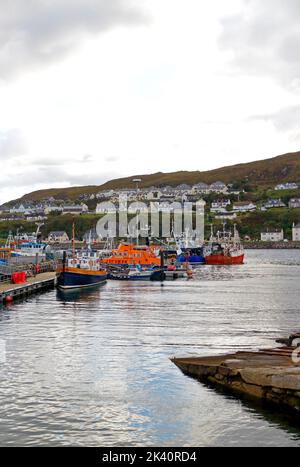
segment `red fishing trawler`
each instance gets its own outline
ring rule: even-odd
[[[244,259],[245,255],[243,247],[241,243],[240,238],[235,225],[234,226],[234,233],[232,237],[231,232],[225,232],[225,225],[223,232],[218,232],[215,237],[212,230],[209,247],[205,250],[205,263],[209,265],[239,265],[244,263]]]

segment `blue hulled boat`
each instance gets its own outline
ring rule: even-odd
[[[204,264],[205,262],[203,248],[183,248],[185,249],[181,249],[181,253],[176,255],[176,261],[180,263],[184,263],[188,262],[190,264]]]
[[[64,252],[62,265],[57,268],[57,284],[60,289],[72,289],[89,287],[104,284],[107,279],[107,270],[101,264],[99,259],[89,253],[82,255],[77,255],[75,251],[75,241],[74,224],[73,227],[73,236],[72,243],[73,247],[72,258],[67,258],[66,252]]]

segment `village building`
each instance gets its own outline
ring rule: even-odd
[[[98,203],[96,207],[96,214],[105,214],[114,213],[118,210],[117,209],[114,203],[110,201],[103,202],[99,203]]]
[[[264,206],[266,209],[279,208],[283,208],[287,206],[281,201],[283,200],[280,199],[269,199],[264,205]]]
[[[293,224],[292,233],[292,240],[293,242],[297,242],[300,241],[300,224],[294,225],[296,224]]]
[[[69,238],[66,232],[64,231],[53,231],[49,233],[48,238],[48,242],[64,243],[65,242],[69,241]]]
[[[218,200],[214,202],[212,202],[210,211],[213,213],[216,212],[216,213],[220,212],[224,212],[229,205],[230,207],[231,201],[227,199],[225,200]]]
[[[63,209],[62,214],[68,214],[79,215],[83,213],[88,212],[88,206],[84,204],[80,204],[82,205],[76,205],[68,206],[70,205],[63,206]]]
[[[300,198],[292,198],[291,200],[290,198],[289,204],[289,208],[291,209],[300,208]]]
[[[284,234],[283,229],[279,230],[275,229],[273,230],[269,230],[262,232],[261,233],[261,241],[264,242],[279,242],[284,240]]]
[[[194,185],[191,190],[193,194],[208,194],[209,192],[209,185],[208,185],[204,183],[199,183],[195,185]]]
[[[228,188],[227,187],[223,182],[219,181],[215,182],[209,186],[209,192],[214,193],[224,193],[224,194],[228,192]]]
[[[243,201],[241,202],[235,202],[233,205],[233,211],[236,212],[241,212],[239,213],[255,211],[257,208],[257,207],[254,203],[247,201]]]
[[[298,185],[295,183],[287,182],[289,183],[279,184],[275,187],[276,192],[277,191],[284,190],[294,190],[298,189]]]

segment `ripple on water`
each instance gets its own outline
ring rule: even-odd
[[[99,290],[64,293],[52,291],[12,305],[0,311],[0,338],[6,342],[6,362],[0,365],[0,445],[89,445],[116,446],[163,445],[167,446],[186,445],[300,445],[299,430],[279,417],[253,405],[204,386],[196,381],[183,375],[168,359],[174,355],[205,355],[271,345],[275,337],[299,328],[298,320],[300,257],[299,251],[248,251],[246,265],[234,267],[201,267],[196,270],[192,281],[166,282],[164,288],[158,283],[124,283],[110,282]]]

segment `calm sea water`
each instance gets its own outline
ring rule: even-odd
[[[253,349],[273,345],[275,338],[300,329],[300,251],[248,251],[246,265],[234,267],[200,267],[191,281],[166,282],[164,288],[158,283],[120,283],[112,281],[100,289],[78,293],[62,293],[52,291],[0,309],[0,341],[6,345],[6,363],[0,363],[0,445],[27,445],[162,446],[300,445],[300,430],[283,416],[207,387],[181,373],[168,359],[175,355],[209,355],[241,349]]]

